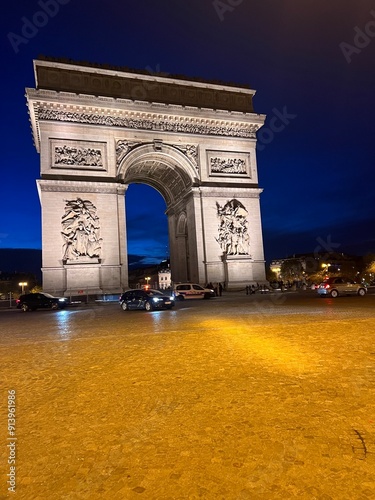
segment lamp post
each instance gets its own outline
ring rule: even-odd
[[[323,268],[322,272],[325,277],[328,277],[328,271],[330,264],[328,263],[324,263],[320,266]]]
[[[22,287],[21,292],[21,294],[24,294],[24,291],[25,287],[29,284],[26,282],[20,282],[19,285],[20,286]]]

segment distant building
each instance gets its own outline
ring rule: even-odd
[[[314,274],[321,273],[322,277],[326,274],[341,274],[353,278],[357,275],[362,268],[363,264],[363,258],[342,253],[336,252],[329,253],[325,252],[320,253],[314,252],[315,253],[295,254],[283,259],[273,259],[270,265],[270,269],[275,275],[277,279],[282,279],[281,270],[283,264],[289,261],[294,261],[298,260],[301,264],[304,273],[307,277]]]
[[[280,279],[281,277],[280,273],[281,271],[281,267],[285,259],[276,259],[278,260],[273,260],[270,265],[270,269],[275,275],[276,279]]]
[[[159,270],[158,275],[159,288],[160,290],[164,290],[170,288],[171,288],[172,283],[171,278],[171,270],[169,268],[165,269]]]
[[[157,288],[158,284],[158,276],[157,265],[152,265],[148,266],[144,266],[139,268],[133,269],[129,271],[129,288],[144,288],[146,285],[150,288]]]
[[[30,273],[20,272],[4,272],[0,271],[0,299],[3,299],[9,297],[9,293],[16,294],[27,292],[27,293],[37,285],[37,280],[34,274]]]
[[[130,288],[148,288],[164,290],[170,288],[172,284],[171,277],[171,272],[169,260],[164,260],[158,265],[153,265],[140,267],[129,271],[129,284]]]

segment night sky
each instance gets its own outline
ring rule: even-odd
[[[8,3],[2,13],[1,28],[2,50],[2,124],[0,248],[41,248],[40,206],[35,182],[39,175],[39,157],[33,145],[25,98],[25,87],[35,87],[32,61],[40,55],[146,70],[247,84],[257,91],[254,101],[255,111],[267,115],[265,127],[258,132],[258,162],[259,186],[265,190],[261,196],[261,207],[265,255],[268,260],[297,253],[334,250],[360,255],[375,251],[375,191],[374,187],[375,99],[375,1],[359,0],[139,0],[135,1],[61,0],[25,0]],[[132,262],[158,262],[168,255],[168,239],[164,200],[155,190],[143,185],[131,185],[127,194],[128,240]],[[44,6],[49,13],[40,15]],[[282,114],[284,124],[277,118]]]

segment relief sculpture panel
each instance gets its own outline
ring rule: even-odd
[[[98,262],[101,254],[101,245],[102,239],[99,234],[100,230],[99,218],[96,213],[96,207],[88,200],[82,200],[80,197],[73,200],[66,200],[65,213],[62,217],[62,229],[61,233],[64,239],[63,250],[63,260],[65,263],[92,262]]]
[[[250,153],[222,151],[207,151],[207,155],[208,173],[210,177],[217,177],[219,176],[251,178],[250,157]]]
[[[247,211],[243,204],[236,199],[232,199],[223,206],[216,202],[217,211],[217,215],[219,219],[218,236],[216,239],[220,246],[224,255],[249,255],[249,241]]]
[[[67,141],[55,139],[51,141],[51,162],[52,168],[74,169],[97,170],[106,170],[105,162],[106,164],[105,143],[95,143],[79,141]]]
[[[235,158],[229,158],[225,159],[217,157],[213,157],[209,160],[211,161],[211,173],[222,173],[226,174],[230,173],[241,174],[245,174],[247,173],[245,161],[243,159]]]

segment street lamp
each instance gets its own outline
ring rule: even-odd
[[[21,285],[22,289],[21,293],[24,294],[24,288],[29,284],[26,282],[20,282],[19,285],[20,287]]]

